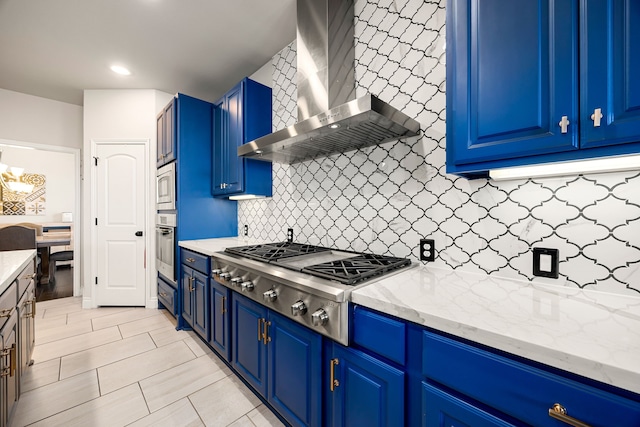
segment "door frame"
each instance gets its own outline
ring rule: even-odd
[[[20,141],[0,138],[0,143],[10,145],[33,148],[39,150],[72,154],[74,157],[74,199],[72,215],[72,234],[74,267],[73,276],[73,296],[78,296],[82,295],[82,284],[81,279],[84,266],[84,260],[81,249],[82,245],[81,220],[81,205],[82,201],[81,184],[83,177],[81,171],[81,149],[63,146],[34,143],[26,141]]]
[[[151,174],[152,169],[149,164],[151,139],[131,138],[103,138],[90,140],[90,153],[86,161],[90,163],[90,182],[87,186],[90,199],[88,214],[84,216],[87,224],[86,231],[90,249],[84,252],[88,255],[88,265],[85,276],[85,286],[83,296],[82,308],[93,308],[97,307],[95,287],[98,268],[97,231],[94,223],[97,213],[97,169],[93,160],[97,155],[97,149],[99,145],[144,145],[144,168],[145,179],[144,214],[145,222],[143,226],[145,247],[145,304],[145,308],[157,308],[157,284],[152,280],[155,272],[155,251],[154,238],[151,225],[155,225],[155,219],[150,215],[155,215],[155,198],[151,195],[152,181],[155,182],[155,174]]]

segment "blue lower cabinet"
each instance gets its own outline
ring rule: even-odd
[[[262,335],[264,328],[264,322],[267,315],[267,309],[256,303],[233,292],[232,297],[232,365],[236,371],[262,395],[266,397],[266,346],[263,342]]]
[[[210,338],[209,343],[225,360],[230,361],[230,343],[229,338],[230,334],[229,325],[229,307],[231,303],[229,299],[230,290],[211,279],[210,290]]]
[[[270,311],[267,323],[268,373],[268,390],[267,399],[280,414],[290,423],[297,426],[320,426],[322,413],[321,372],[322,339],[320,335],[282,316]]]
[[[204,340],[208,340],[208,331],[209,327],[208,310],[209,306],[207,297],[209,282],[209,276],[184,265],[182,265],[181,285],[182,299],[182,319],[192,327],[195,332],[201,336]]]
[[[177,292],[173,285],[159,276],[157,278],[158,295],[158,299],[161,304],[175,317],[178,313],[177,296]]]
[[[321,426],[322,411],[321,372],[322,339],[320,335],[295,323],[232,291],[232,365],[237,372],[264,397],[283,418],[293,426]]]
[[[396,426],[400,427],[405,425],[404,413],[405,397],[405,373],[358,350],[348,348],[333,342],[330,346],[329,356],[327,361],[328,373],[327,384],[333,383],[333,391],[329,390],[327,400],[328,407],[327,424],[336,427],[391,427]]]
[[[422,427],[492,427],[496,426],[503,427],[509,427],[513,425],[498,418],[432,385],[422,382]]]

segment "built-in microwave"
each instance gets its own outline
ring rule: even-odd
[[[173,282],[175,282],[175,246],[176,214],[161,213],[156,216],[156,267],[158,272]]]
[[[156,195],[157,210],[172,210],[176,208],[176,200],[175,161],[162,167],[157,170]]]

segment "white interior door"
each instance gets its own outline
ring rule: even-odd
[[[145,190],[145,146],[138,144],[111,144],[96,145],[97,169],[96,178],[97,226],[97,269],[96,304],[100,306],[110,305],[127,306],[145,306],[145,236],[144,238],[146,197]]]

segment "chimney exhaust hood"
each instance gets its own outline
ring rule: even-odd
[[[298,123],[245,144],[238,148],[238,155],[253,159],[290,164],[350,151],[419,134],[421,126],[418,122],[371,94],[355,99],[354,21],[353,0],[297,0],[297,11]]]

